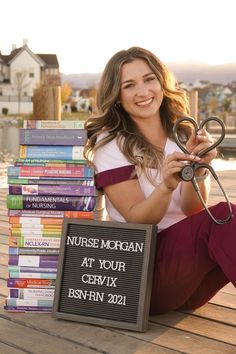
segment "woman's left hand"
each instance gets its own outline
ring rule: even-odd
[[[186,144],[186,148],[192,156],[193,155],[198,155],[201,151],[206,149],[212,145],[213,145],[215,141],[214,140],[208,132],[203,128],[198,131],[196,136],[196,134],[194,130],[193,130]],[[211,150],[206,154],[201,157],[200,163],[205,163],[209,164],[217,155],[217,151],[215,147],[214,149]]]

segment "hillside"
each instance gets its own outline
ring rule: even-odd
[[[198,80],[207,80],[213,83],[219,83],[226,84],[236,80],[236,63],[232,63],[219,65],[209,65],[201,63],[196,62],[192,63],[187,62],[185,63],[166,63],[178,80],[187,83],[192,83]],[[61,74],[62,83],[67,82],[74,88],[86,89],[92,87],[97,86],[101,73],[82,73],[80,74],[68,74],[70,75]]]

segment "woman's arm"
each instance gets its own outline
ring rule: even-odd
[[[170,204],[173,192],[177,187],[180,180],[178,173],[183,165],[183,161],[193,161],[194,156],[187,155],[179,152],[175,152],[167,157],[163,163],[162,176],[163,178],[161,183],[157,186],[155,188],[151,194],[146,199],[140,187],[138,180],[130,180],[114,184],[104,187],[104,191],[111,202],[127,222],[157,224],[164,216]]]

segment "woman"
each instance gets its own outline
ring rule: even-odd
[[[97,96],[98,115],[87,120],[88,141],[85,150],[85,157],[95,165],[97,188],[104,190],[106,201],[106,209],[111,220],[125,222],[158,224],[158,230],[156,255],[151,302],[151,313],[156,314],[178,309],[194,309],[204,304],[220,289],[230,281],[236,286],[236,251],[235,218],[223,225],[216,225],[205,211],[191,183],[180,181],[179,172],[183,166],[194,161],[209,164],[216,156],[215,148],[201,158],[197,156],[199,152],[212,144],[212,137],[202,128],[197,135],[183,122],[180,133],[189,154],[182,153],[173,140],[172,130],[176,120],[189,114],[188,102],[185,95],[168,69],[154,54],[142,48],[134,47],[117,53],[108,62],[101,78]],[[207,202],[210,186],[210,180],[207,169],[199,168],[196,172],[196,177],[203,199]],[[220,203],[211,209],[215,217],[222,217],[227,213],[225,203]],[[232,206],[234,214],[236,206]]]

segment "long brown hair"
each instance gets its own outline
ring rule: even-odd
[[[159,168],[163,157],[163,151],[154,146],[147,140],[134,122],[123,108],[118,104],[121,86],[121,71],[122,67],[125,63],[129,63],[136,59],[141,59],[145,61],[156,76],[160,83],[163,91],[163,101],[160,108],[160,115],[163,128],[167,136],[171,139],[173,135],[172,132],[174,122],[179,118],[189,115],[189,110],[188,101],[185,92],[181,90],[175,78],[169,70],[154,54],[147,50],[139,47],[131,47],[130,49],[120,51],[111,57],[106,66],[101,77],[97,93],[97,114],[88,119],[85,126],[88,134],[88,139],[84,151],[85,158],[91,163],[93,154],[97,149],[117,137],[119,147],[128,160],[142,170],[148,178],[153,182],[148,172],[150,166],[157,169]],[[97,142],[97,138],[102,132],[106,133],[102,139]],[[184,124],[183,125],[183,133],[188,134]]]

